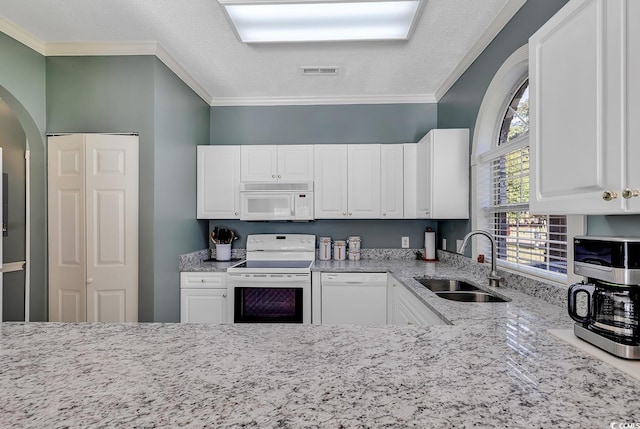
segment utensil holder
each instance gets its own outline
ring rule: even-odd
[[[219,261],[229,261],[231,258],[231,244],[216,244],[216,260]]]

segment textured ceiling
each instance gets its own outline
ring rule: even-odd
[[[207,94],[211,104],[249,104],[283,99],[295,104],[295,100],[371,100],[434,99],[477,46],[478,41],[497,31],[525,0],[428,0],[412,38],[401,42],[337,42],[331,43],[246,45],[237,40],[219,4],[214,0],[0,0],[0,16],[46,45],[62,43],[98,43],[157,42]],[[301,76],[299,66],[340,66],[339,76]]]

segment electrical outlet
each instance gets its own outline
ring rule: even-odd
[[[447,250],[447,241],[444,237],[442,240],[442,250]]]
[[[457,253],[460,253],[460,250],[462,246],[463,240],[456,240],[456,249]]]
[[[409,237],[402,237],[402,248],[409,248],[410,246],[409,241]]]

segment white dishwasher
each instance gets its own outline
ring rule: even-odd
[[[321,324],[345,324],[374,325],[387,324],[387,273],[322,273],[321,280]]]

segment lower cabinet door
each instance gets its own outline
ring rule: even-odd
[[[227,289],[181,289],[181,323],[213,323],[220,324],[228,322],[227,301]]]
[[[393,323],[397,325],[414,325],[429,326],[446,324],[443,320],[416,297],[404,286],[398,284],[396,288],[396,293],[394,305],[394,318]]]
[[[322,285],[322,324],[346,324],[369,325],[379,325],[387,323],[387,288],[385,283],[378,285]]]

